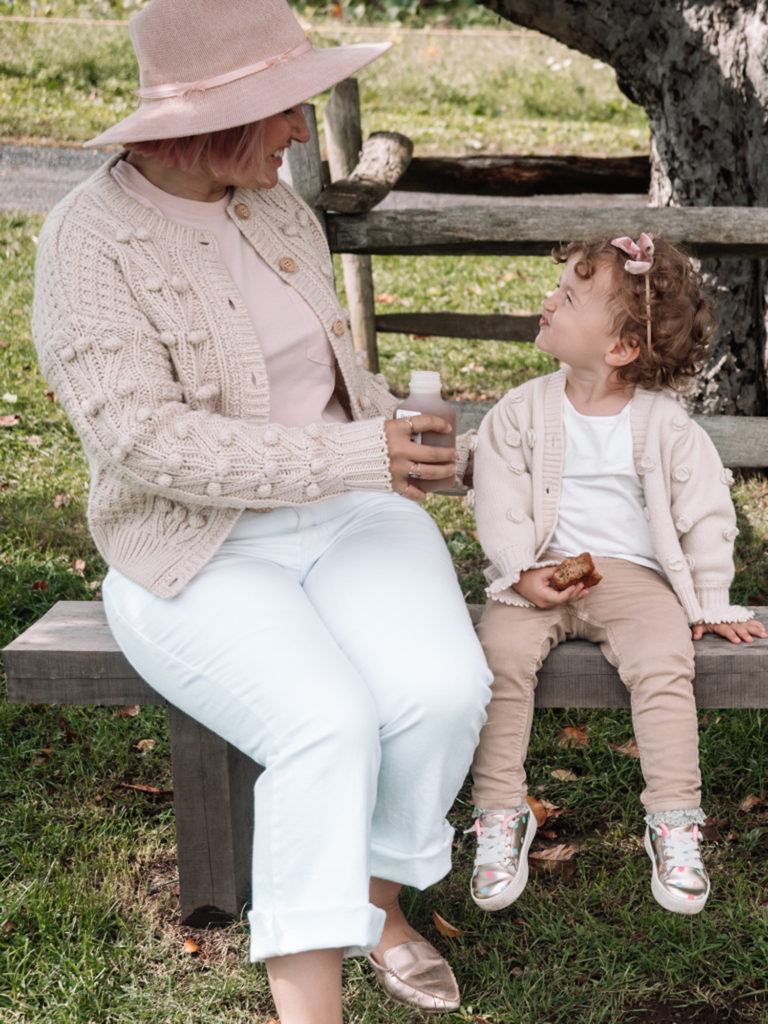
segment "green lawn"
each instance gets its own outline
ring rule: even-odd
[[[637,759],[622,750],[632,736],[627,713],[565,710],[537,713],[529,763],[533,794],[552,808],[536,850],[568,845],[572,856],[537,869],[521,900],[502,914],[483,915],[468,897],[471,807],[465,790],[452,810],[457,839],[454,873],[425,894],[405,893],[410,917],[451,960],[463,989],[464,1005],[450,1020],[490,1024],[602,1024],[760,1022],[768,1021],[768,749],[764,711],[702,714],[701,745],[713,894],[705,912],[689,921],[663,912],[650,897],[648,861],[641,847],[640,774]],[[133,717],[108,708],[16,707],[1,703],[4,755],[0,763],[0,1020],[13,1024],[264,1024],[273,1014],[263,970],[248,964],[245,924],[201,933],[178,925],[172,803],[130,786],[144,785],[167,791],[172,777],[163,710],[144,707]],[[646,118],[617,92],[612,71],[533,34],[492,26],[486,18],[471,30],[410,32],[377,23],[376,32],[396,39],[392,54],[361,79],[365,132],[393,127],[413,137],[419,153],[528,152],[630,153],[648,151]],[[28,329],[38,217],[0,214],[0,615],[0,646],[58,598],[95,598],[105,569],[85,526],[87,471],[77,440],[37,368]],[[31,25],[0,21],[0,138],[80,142],[132,108],[133,66],[124,26]],[[387,312],[428,307],[483,312],[535,310],[557,271],[546,259],[388,257],[374,259],[375,295]],[[447,393],[456,398],[496,398],[513,385],[552,366],[533,346],[384,336],[380,340],[382,369],[401,394],[411,367],[441,369]],[[756,475],[739,479],[734,490],[741,522],[734,600],[768,604],[768,482]],[[431,497],[428,506],[443,530],[468,601],[482,600],[482,563],[471,513],[460,499]],[[386,1003],[362,961],[345,965],[345,1006],[349,1024],[415,1021],[415,1012]],[[325,20],[315,31],[318,42],[372,38],[371,27]],[[435,930],[434,911],[462,932],[451,938]],[[566,727],[579,728],[584,746],[562,744]],[[24,5],[0,3],[0,14],[19,14]],[[194,956],[183,951],[188,937],[202,948]],[[62,3],[42,5],[59,14],[72,10]]]

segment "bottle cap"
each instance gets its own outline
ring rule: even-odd
[[[411,391],[415,390],[422,391],[440,391],[441,387],[441,377],[439,372],[433,371],[415,370],[411,372],[410,381],[410,387]]]

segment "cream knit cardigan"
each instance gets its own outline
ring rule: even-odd
[[[745,622],[752,617],[746,609],[729,604],[729,587],[734,575],[733,542],[738,532],[734,508],[728,491],[733,476],[722,464],[712,441],[670,393],[639,390],[635,391],[630,414],[635,468],[641,482],[654,551],[691,623]],[[492,565],[486,571],[489,597],[509,604],[531,606],[512,587],[525,569],[555,563],[542,561],[556,524],[560,500],[564,449],[563,398],[566,376],[563,370],[531,381],[509,392],[486,416],[479,430],[474,466],[474,501],[479,540]]]
[[[41,367],[79,434],[90,464],[89,524],[97,546],[107,563],[161,597],[172,597],[209,561],[243,510],[312,503],[351,490],[391,491],[388,451],[383,425],[397,404],[383,379],[364,371],[356,360],[344,314],[334,291],[330,256],[324,235],[305,203],[283,184],[261,191],[236,190],[228,207],[229,215],[270,268],[295,287],[316,313],[336,356],[343,405],[348,405],[353,422],[291,427],[268,423],[269,388],[263,355],[244,303],[220,259],[214,236],[169,222],[127,196],[109,174],[112,159],[57,205],[44,224],[39,241],[32,326]]]

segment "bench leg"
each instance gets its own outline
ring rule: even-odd
[[[172,761],[182,923],[197,926],[218,922],[239,916],[250,897],[251,854],[253,827],[253,786],[262,768],[221,738],[176,708],[169,706],[168,711]]]

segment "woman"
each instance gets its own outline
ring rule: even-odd
[[[358,367],[332,281],[332,267],[324,236],[305,204],[277,179],[284,151],[309,136],[299,103],[364,66],[387,47],[379,44],[314,50],[283,0],[154,0],[130,21],[141,77],[140,108],[90,143],[122,143],[124,148],[52,211],[40,238],[32,329],[42,366],[79,433],[91,466],[89,527],[110,568],[102,590],[113,634],[140,675],[168,699],[266,767],[254,788],[255,818],[272,841],[254,847],[250,957],[265,963],[281,1024],[341,1022],[341,957],[364,951],[389,996],[426,1010],[451,1010],[460,1004],[456,982],[446,961],[407,923],[397,900],[402,884],[425,888],[449,871],[452,831],[444,818],[466,774],[484,716],[490,679],[440,535],[421,507],[420,481],[464,473],[468,451],[416,445],[411,433],[448,428],[437,416],[393,419],[396,402],[383,383]]]

